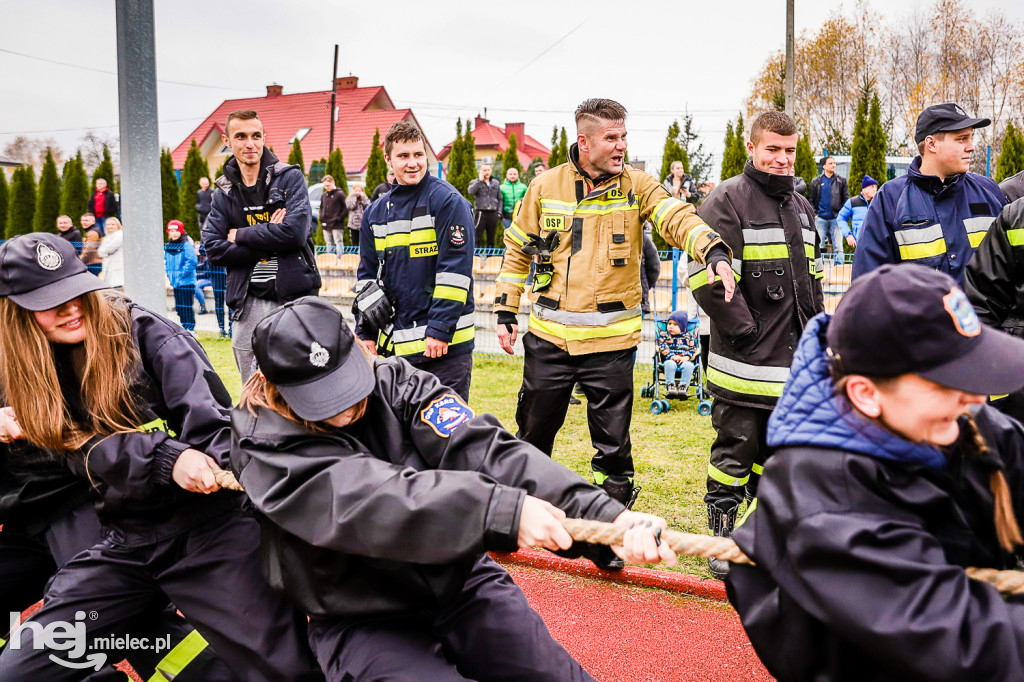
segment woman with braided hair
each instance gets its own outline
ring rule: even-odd
[[[240,512],[241,494],[218,490],[214,474],[228,463],[231,399],[198,342],[181,327],[119,295],[100,291],[108,286],[88,271],[67,242],[55,235],[38,233],[13,238],[0,247],[0,443],[30,445],[36,455],[32,461],[21,461],[22,452],[11,447],[3,474],[17,467],[31,485],[19,490],[39,491],[50,477],[69,474],[88,481],[104,534],[60,567],[46,590],[43,608],[15,630],[0,659],[0,680],[83,680],[111,655],[107,643],[138,632],[128,628],[141,614],[161,611],[172,601],[199,633],[176,659],[162,661],[152,679],[178,678],[182,662],[209,643],[240,680],[322,680],[307,643],[305,617],[268,588],[259,571],[259,527]],[[49,648],[38,632],[73,630],[85,635],[77,647]]]
[[[244,387],[241,402],[232,415],[232,465],[262,521],[265,569],[271,584],[310,614],[310,640],[328,680],[494,681],[553,682],[593,681],[556,641],[506,571],[485,554],[539,545],[553,550],[569,550],[572,540],[559,521],[568,515],[618,524],[627,529],[617,553],[628,562],[677,561],[655,531],[665,528],[665,519],[632,511],[509,432],[491,415],[477,415],[454,391],[400,357],[372,360],[335,307],[315,297],[305,297],[282,306],[258,324],[252,339],[258,369]]]
[[[1024,341],[983,326],[961,290],[949,276],[916,264],[887,265],[857,279],[831,318],[823,313],[812,319],[803,333],[786,387],[768,426],[768,443],[775,449],[764,470],[758,496],[733,538],[756,566],[733,565],[726,586],[759,657],[780,681],[1024,680],[1024,603],[1012,597],[1005,602],[995,587],[968,579],[964,567],[1015,569],[1024,557],[1019,519],[1024,513],[1024,427],[985,404],[989,395],[1010,393],[1024,386]]]

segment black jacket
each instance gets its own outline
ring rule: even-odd
[[[339,188],[329,192],[323,192],[321,196],[320,212],[319,213],[321,223],[325,229],[342,229],[349,212],[346,203],[347,195]]]
[[[849,198],[849,192],[847,179],[837,174],[833,174],[831,185],[832,213],[833,217],[838,216],[839,211]],[[820,174],[811,181],[808,198],[814,210],[815,214],[817,214],[821,191],[822,180],[823,174]]]
[[[761,660],[780,682],[813,680],[825,682],[894,682],[907,680],[1013,682],[1024,679],[1024,606],[1019,598],[1003,599],[994,587],[968,579],[964,567],[1017,568],[1016,559],[1000,548],[994,530],[994,505],[988,479],[994,468],[1004,469],[1018,519],[1024,519],[1024,432],[1018,423],[985,406],[975,418],[992,451],[983,459],[968,458],[955,448],[944,471],[821,447],[786,447],[776,451],[766,465],[759,487],[756,509],[733,536],[758,566],[733,566],[728,581],[728,593]]]
[[[532,494],[565,510],[569,516],[612,521],[623,509],[621,504],[505,430],[492,415],[475,415],[431,374],[417,370],[399,357],[375,361],[376,384],[363,418],[350,427],[316,434],[270,411],[259,410],[257,417],[239,407],[232,413],[232,465],[261,519],[265,571],[268,582],[312,616],[361,616],[407,614],[437,607],[459,593],[474,562],[486,550],[515,550],[523,495]],[[446,402],[456,409],[438,417]],[[442,421],[446,416],[465,421]]]
[[[205,190],[201,189],[197,191],[197,196],[195,208],[200,218],[200,222],[202,223],[204,217],[208,215],[211,209],[212,197],[214,192],[213,188],[209,188]]]
[[[1024,338],[1024,199],[1018,199],[1003,208],[969,262],[965,272],[964,289],[982,321],[986,324],[1016,336]]]
[[[83,239],[80,231],[76,228],[72,227],[71,229],[64,231],[58,230],[58,235],[67,241],[72,244],[78,254],[81,254],[83,243]]]
[[[120,433],[90,441],[81,451],[64,457],[68,465],[78,476],[90,479],[100,500],[96,508],[103,523],[119,533],[126,545],[146,545],[178,534],[240,506],[240,494],[224,490],[208,495],[184,491],[170,477],[180,452],[190,447],[206,453],[225,469],[229,463],[231,398],[198,342],[178,325],[139,306],[129,303],[133,326],[133,339],[141,361],[132,388],[144,413],[138,426],[152,425],[148,431]],[[80,386],[69,363],[58,358],[58,372],[65,398],[73,417],[81,418]],[[165,422],[167,431],[159,428],[154,422]]]
[[[649,292],[656,284],[661,272],[661,262],[657,247],[650,236],[645,232],[643,238],[643,248],[641,254],[641,277],[642,299],[641,306],[644,313],[650,313]]]
[[[104,191],[104,213],[102,217],[120,217],[118,200],[114,192],[109,188]],[[88,212],[96,214],[95,205],[95,198],[96,192],[92,192],[88,201]]]
[[[691,289],[697,302],[712,320],[708,375],[708,391],[716,398],[732,404],[771,408],[782,391],[797,342],[807,321],[824,308],[820,280],[824,274],[817,233],[814,227],[814,210],[805,198],[793,191],[793,178],[758,171],[748,161],[742,174],[722,182],[704,201],[697,213],[732,249],[737,288],[732,301],[726,304],[721,280],[708,287],[705,267],[692,261],[687,268]]]
[[[232,157],[224,165],[224,175],[218,177],[209,215],[202,229],[202,240],[211,263],[227,268],[226,303],[236,314],[240,314],[255,264],[271,257],[277,257],[276,300],[286,302],[302,296],[317,293],[321,285],[321,278],[316,265],[311,234],[311,212],[305,180],[298,166],[281,163],[268,148],[264,148],[257,185],[264,193],[264,207],[270,216],[279,208],[285,208],[287,213],[283,223],[261,223],[247,225],[240,193],[233,188],[242,182],[237,160]],[[234,244],[226,239],[230,229],[238,229]]]

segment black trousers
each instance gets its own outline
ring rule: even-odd
[[[493,248],[497,232],[497,226],[500,220],[500,213],[496,210],[477,210],[476,215],[475,244],[477,248]]]
[[[551,456],[555,437],[564,422],[573,386],[578,382],[587,398],[587,417],[592,443],[596,451],[592,464],[593,470],[602,474],[632,477],[634,472],[629,431],[633,401],[633,369],[635,348],[574,356],[532,333],[523,335],[525,356],[523,382],[519,395],[516,417],[519,431],[516,435]]]
[[[456,355],[445,355],[439,358],[431,359],[425,359],[417,356],[414,368],[426,371],[436,376],[441,383],[454,391],[468,403],[470,390],[473,362],[472,353],[463,353]]]
[[[101,526],[91,502],[73,510],[54,522],[39,535],[27,535],[9,526],[0,532],[0,613],[6,623],[10,613],[23,611],[43,598],[46,584],[57,571],[79,553],[102,541]],[[153,641],[158,638],[169,643],[169,648],[178,664],[175,669],[176,679],[182,682],[219,680],[233,682],[238,680],[215,655],[211,647],[196,644],[189,636],[195,630],[172,608],[154,608],[134,619],[122,630]],[[157,652],[153,649],[141,649],[125,652],[111,652],[107,662],[113,664],[125,657],[144,679],[148,679],[160,668],[167,670],[168,651]],[[106,680],[124,680],[124,675],[109,666],[88,678],[93,681]],[[200,647],[200,651],[190,659],[190,654]],[[7,636],[5,625],[0,630]]]
[[[259,558],[259,531],[257,522],[236,512],[225,514],[187,532],[145,547],[127,547],[117,542],[114,534],[76,556],[55,574],[42,608],[27,621],[45,628],[60,621],[84,626],[88,652],[72,659],[82,663],[89,654],[107,652],[94,639],[125,634],[125,626],[144,613],[160,612],[172,601],[239,679],[247,681],[322,680],[322,675],[308,647],[306,618],[270,589],[261,576]],[[50,653],[71,661],[71,652],[32,648],[31,626],[21,626],[11,637],[11,643],[0,659],[0,680],[82,680],[90,671],[60,666],[49,659]],[[16,636],[24,647],[12,648]],[[77,613],[90,615],[78,619]]]
[[[766,408],[754,408],[729,404],[716,399],[712,404],[711,421],[717,435],[711,447],[705,502],[725,509],[741,503],[746,490],[755,495],[761,471],[769,452],[766,440],[767,422],[773,410]]]
[[[506,572],[485,555],[481,555],[461,592],[451,603],[421,614],[372,619],[312,619],[309,626],[311,643],[330,682],[369,680],[450,682],[472,680],[484,681],[567,682],[593,680],[550,634],[540,616],[529,605],[523,593]]]

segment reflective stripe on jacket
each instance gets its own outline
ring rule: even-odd
[[[720,184],[703,203],[698,213],[725,241],[735,253],[732,263],[738,287],[732,300],[726,304],[721,281],[708,286],[706,270],[699,264],[688,265],[689,283],[695,299],[711,318],[711,342],[707,375],[709,392],[716,398],[734,404],[755,407],[772,407],[782,392],[797,342],[806,322],[824,308],[820,282],[823,268],[812,206],[804,197],[792,192],[792,178],[757,171],[748,161],[743,173]]]
[[[496,290],[495,311],[518,312],[532,257],[522,251],[532,235],[546,236],[556,230],[561,237],[551,259],[554,270],[549,289],[536,295],[529,321],[530,331],[573,355],[632,348],[640,344],[641,308],[640,260],[643,247],[643,222],[650,220],[668,242],[684,249],[701,264],[710,250],[723,241],[696,215],[691,204],[675,199],[651,176],[628,166],[587,193],[587,181],[571,160],[534,178],[504,237],[506,251]]]
[[[964,271],[974,250],[981,242],[987,230],[1006,202],[1002,192],[992,179],[971,173],[960,174],[943,180],[920,172],[921,157],[917,157],[911,164],[907,174],[882,185],[869,207],[854,257],[853,274],[854,279],[886,263],[910,261],[944,272],[962,284]]]

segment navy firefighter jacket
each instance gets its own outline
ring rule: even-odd
[[[965,267],[1006,201],[998,185],[989,178],[972,173],[957,174],[942,180],[936,176],[922,174],[920,170],[921,158],[917,157],[912,162],[907,174],[885,183],[870,204],[864,220],[854,257],[853,270],[854,279],[887,263],[914,262],[949,274],[962,286]]]
[[[384,287],[395,302],[395,316],[390,340],[384,345],[378,340],[379,349],[385,353],[406,358],[413,364],[422,361],[427,336],[449,343],[448,356],[469,353],[474,349],[474,306],[472,273],[474,238],[471,206],[453,186],[427,174],[417,185],[397,185],[366,209],[360,231],[360,259],[356,287],[357,292],[377,275],[379,266],[383,264],[381,276]],[[356,332],[361,338],[368,338],[369,331],[357,325]]]

